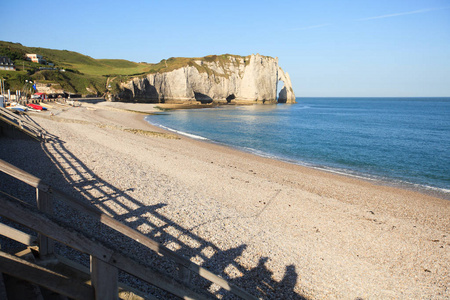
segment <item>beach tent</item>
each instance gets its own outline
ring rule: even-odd
[[[47,98],[47,94],[45,93],[34,93],[34,95],[35,97],[32,98],[37,98],[36,96],[38,96],[41,98],[39,99],[46,100]]]

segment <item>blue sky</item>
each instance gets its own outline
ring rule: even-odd
[[[199,57],[212,54],[229,54],[248,55],[254,53],[278,57],[280,66],[290,74],[296,96],[354,97],[381,96],[450,96],[450,0],[438,0],[304,1],[244,1],[175,1],[171,0],[147,1],[43,0],[39,1],[23,0],[0,0],[3,13],[0,31],[0,40],[18,42],[26,46],[73,50],[95,58],[117,58],[155,63],[170,57]]]

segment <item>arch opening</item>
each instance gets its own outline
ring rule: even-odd
[[[213,99],[209,96],[205,94],[197,92],[194,92],[194,96],[196,101],[198,101],[202,104],[208,104],[213,102]]]
[[[234,94],[232,94],[226,97],[227,104],[228,103],[229,103],[236,98]]]
[[[287,101],[287,93],[286,86],[283,80],[279,80],[277,83],[277,102],[280,103],[286,103]],[[281,85],[280,83],[281,81]]]

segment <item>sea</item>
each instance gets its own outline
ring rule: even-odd
[[[450,200],[450,97],[442,98],[296,98],[297,104],[267,104],[240,106],[220,106],[212,108],[179,110],[169,111],[147,116],[146,120],[153,125],[197,139],[225,145],[262,156],[354,177],[426,192],[436,193]]]

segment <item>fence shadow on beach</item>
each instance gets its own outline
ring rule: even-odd
[[[272,271],[265,265],[271,257],[260,257],[257,266],[249,269],[239,264],[239,258],[248,246],[244,244],[229,249],[223,250],[210,241],[206,240],[180,225],[159,211],[169,204],[162,203],[146,206],[130,195],[131,190],[121,190],[100,177],[65,147],[65,143],[55,136],[49,135],[51,139],[48,143],[40,143],[32,140],[22,141],[27,147],[26,156],[16,154],[21,149],[15,149],[13,140],[1,138],[0,157],[5,160],[41,178],[52,185],[96,206],[104,212],[130,227],[144,233],[149,237],[169,247],[173,247],[177,253],[196,262],[211,271],[246,290],[257,297],[265,299],[307,299],[293,290],[299,276],[294,265],[286,266],[284,276],[280,281],[274,280]],[[117,247],[133,256],[138,257],[144,262],[167,274],[175,276],[177,266],[140,245],[131,239],[125,240],[112,230],[103,227],[93,228],[88,220],[62,204],[57,204],[57,217],[65,222],[79,225],[82,230],[100,237],[108,237],[103,242]],[[223,299],[234,299],[235,296],[203,279],[194,276],[191,281],[192,286],[206,288],[210,293]],[[24,197],[25,186],[18,188],[17,184],[0,172],[0,190],[4,190],[16,197]],[[171,296],[153,287],[147,287],[145,291],[168,300]],[[128,283],[142,289],[140,280],[127,278]],[[66,255],[75,250],[61,246],[57,250]],[[25,195],[34,202],[33,191],[26,191]],[[81,260],[88,262],[88,256],[81,255]],[[115,213],[119,209],[127,213]]]

